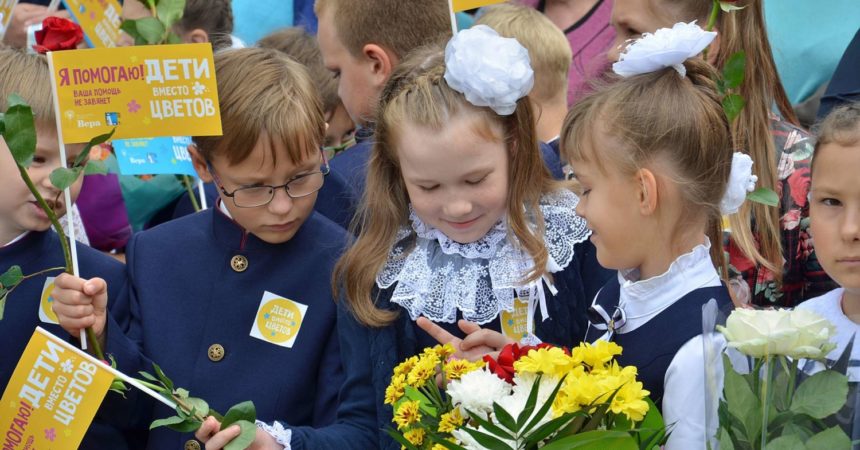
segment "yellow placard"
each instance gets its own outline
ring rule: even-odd
[[[451,7],[454,12],[464,11],[503,2],[507,0],[450,0]]]
[[[207,43],[75,50],[48,53],[53,83],[57,120],[61,123],[63,143],[87,142],[93,137],[107,133],[116,126],[114,139],[167,136],[210,136],[222,134],[217,88],[211,45]]]
[[[116,0],[62,0],[66,7],[75,20],[81,27],[85,35],[86,40],[90,47],[97,48],[107,48],[116,47],[119,41],[122,5]]]
[[[39,315],[40,320],[45,323],[58,324],[58,319],[52,308],[53,299],[52,295],[54,288],[54,281],[55,277],[47,277],[44,284],[40,302]]]
[[[76,449],[79,445],[114,378],[105,368],[107,366],[40,328],[36,328],[0,400],[0,437],[3,449],[15,450],[32,449]]]
[[[12,18],[12,13],[15,7],[19,0],[0,0],[0,39],[4,35],[7,28]]]

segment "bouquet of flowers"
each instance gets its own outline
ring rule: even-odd
[[[492,449],[524,450],[541,448],[546,450],[584,448],[619,449],[651,449],[665,441],[665,426],[658,410],[647,397],[649,393],[636,378],[637,370],[632,366],[622,367],[613,359],[623,350],[615,343],[601,341],[593,345],[584,343],[571,350],[545,344],[523,347],[513,344],[506,346],[496,359],[486,356],[483,361],[473,362],[450,358],[455,350],[449,345],[425,349],[421,355],[411,357],[396,367],[385,396],[385,403],[393,406],[396,429],[390,428],[388,433],[407,449],[455,450]],[[444,383],[444,392],[437,386]]]
[[[825,356],[836,347],[829,340],[834,334],[834,326],[813,312],[805,310],[762,310],[740,309],[732,312],[725,325],[716,327],[725,337],[729,347],[747,357],[748,370],[736,371],[728,355],[723,354],[724,378],[723,396],[719,403],[719,427],[717,438],[721,449],[739,449],[762,450],[776,448],[807,449],[851,449],[851,440],[841,428],[833,422],[833,416],[845,406],[849,390],[848,379],[844,374],[852,345],[848,345],[841,358],[834,364],[824,364]],[[806,374],[798,368],[802,361],[815,362],[821,370]]]

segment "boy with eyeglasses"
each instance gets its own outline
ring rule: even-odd
[[[190,154],[201,179],[215,183],[221,196],[215,208],[163,224],[133,237],[128,247],[128,270],[132,290],[126,298],[132,311],[131,326],[123,330],[104,310],[105,284],[101,279],[58,278],[54,294],[58,319],[67,331],[92,326],[126,373],[151,369],[150,361],[158,363],[175,384],[208,401],[211,408],[223,413],[236,403],[252,399],[260,421],[288,417],[296,424],[317,427],[333,422],[342,375],[335,324],[337,311],[330,290],[330,274],[346,240],[345,231],[312,209],[329,170],[320,148],[325,128],[322,108],[309,76],[301,65],[271,49],[248,49],[219,52],[215,60],[224,136],[196,138]],[[128,400],[112,399],[104,405],[134,428],[147,428],[151,420],[172,415],[170,410],[135,392]],[[201,448],[192,435],[159,428],[149,432],[147,449]]]

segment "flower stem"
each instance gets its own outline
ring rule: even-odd
[[[41,194],[35,186],[26,169],[18,163],[17,165],[21,176],[30,191],[34,196],[41,209],[45,212],[58,235],[63,251],[65,263],[64,269],[66,273],[74,275],[74,267],[71,255],[70,245],[63,229],[59,222],[57,215],[47,203]],[[89,344],[98,359],[105,360],[105,356],[91,327],[86,327],[86,334]],[[71,209],[71,204],[66,206]]]
[[[713,4],[711,12],[708,21],[706,25],[706,31],[712,31],[716,23],[720,10],[720,4],[719,0],[713,0]]]
[[[762,415],[761,437],[760,440],[761,445],[759,449],[763,450],[766,448],[767,440],[767,430],[769,417],[769,410],[772,403],[773,393],[774,389],[772,388],[773,374],[773,363],[770,356],[767,356],[764,362],[765,377],[762,383],[762,393],[761,397]]]
[[[193,184],[191,178],[187,175],[182,175],[181,177],[183,186],[184,186],[188,194],[193,207],[195,212],[201,211],[200,206],[195,196],[193,189]]]

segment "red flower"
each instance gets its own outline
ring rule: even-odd
[[[83,32],[80,26],[74,22],[63,18],[55,17],[48,17],[43,22],[41,30],[35,33],[35,37],[37,44],[32,48],[39,53],[45,53],[51,51],[74,49],[83,39]]]
[[[489,370],[502,379],[509,383],[513,384],[513,377],[515,373],[514,364],[517,361],[523,356],[527,355],[530,350],[553,347],[552,345],[544,343],[539,344],[536,346],[528,346],[520,347],[516,342],[505,346],[500,352],[497,361],[488,355],[484,355],[483,359],[488,365]]]

